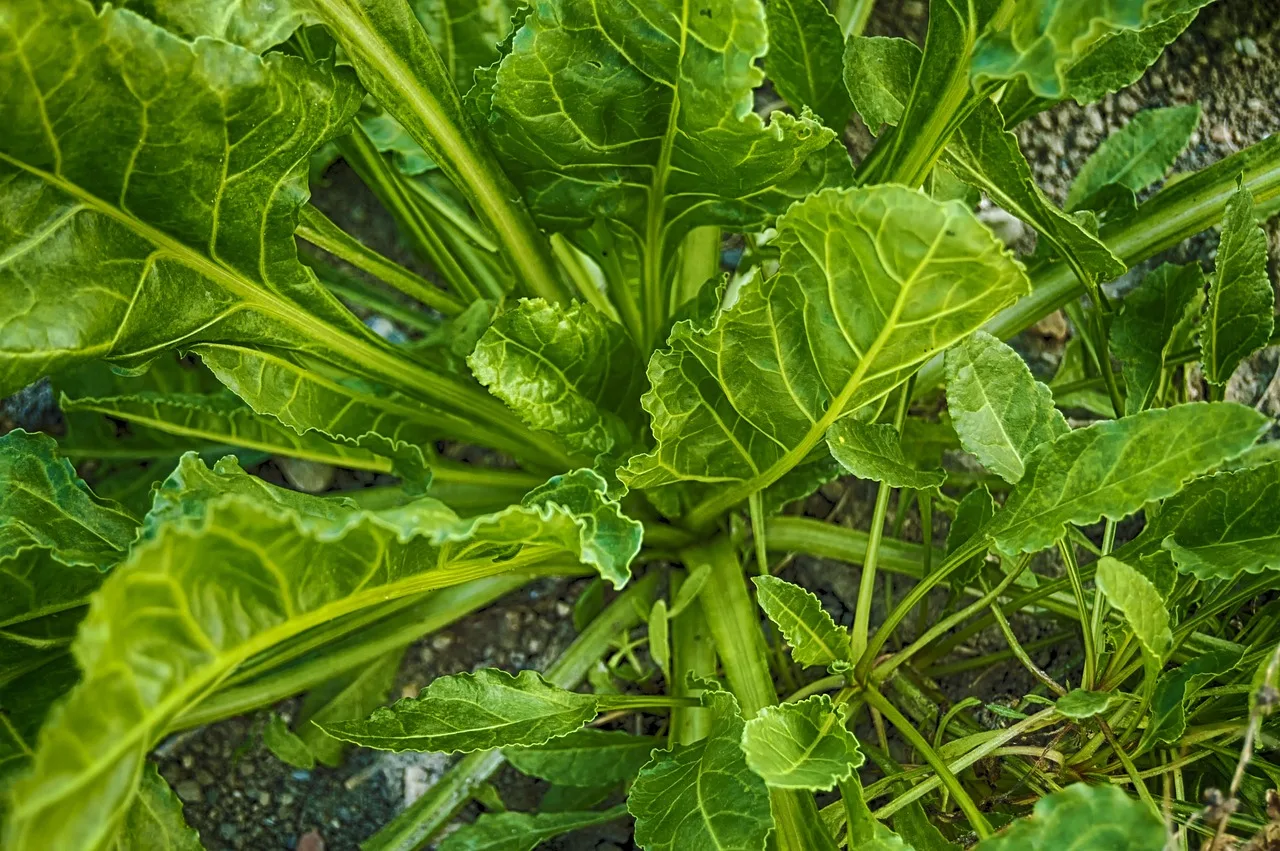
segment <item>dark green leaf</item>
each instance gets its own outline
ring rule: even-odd
[[[644,420],[638,401],[644,382],[643,361],[623,328],[584,303],[565,308],[538,300],[524,300],[496,317],[467,361],[477,379],[533,428],[556,434],[573,453],[589,456],[623,453],[636,441]]]
[[[914,43],[900,38],[872,37],[857,36],[849,39],[845,47],[843,78],[854,107],[872,134],[878,134],[882,125],[896,125],[900,120],[920,63],[921,50]]]
[[[541,746],[524,748],[507,748],[504,752],[509,762],[523,773],[561,786],[584,787],[612,786],[633,780],[642,766],[649,761],[652,750],[664,748],[664,739],[651,736],[636,736],[625,732],[584,729],[552,740]]]
[[[1122,128],[1108,137],[1082,166],[1068,192],[1066,207],[1068,211],[1095,208],[1091,200],[1107,186],[1118,185],[1136,193],[1162,178],[1186,146],[1199,121],[1201,112],[1198,103],[1187,106],[1145,110],[1137,114]]]
[[[1092,377],[1082,339],[1074,336],[1067,343],[1057,370],[1049,385],[1058,407],[1068,409],[1080,409],[1102,418],[1114,418],[1114,408],[1099,379],[1096,387],[1078,385]]]
[[[154,764],[148,763],[143,768],[138,797],[126,815],[118,837],[112,847],[112,851],[204,851],[195,830],[187,826],[182,814],[182,804],[158,772]]]
[[[874,818],[866,802],[858,775],[855,771],[850,777],[839,784],[842,798],[842,805],[850,849],[854,851],[915,851],[889,828]]]
[[[1166,840],[1164,825],[1146,805],[1131,798],[1120,789],[1112,785],[1091,786],[1078,782],[1061,791],[1040,799],[1035,806],[1033,815],[1018,820],[1000,834],[977,844],[978,851],[1162,851]]]
[[[946,543],[946,552],[950,554],[984,531],[984,528],[995,515],[996,508],[993,498],[985,485],[980,485],[961,499],[948,532]],[[983,552],[957,568],[954,582],[958,585],[967,585],[978,575],[986,558]]]
[[[512,0],[410,0],[414,12],[439,52],[442,60],[459,91],[465,93],[471,88],[475,71],[491,64],[499,58],[498,46],[510,31],[513,13],[521,4]]]
[[[986,531],[1005,553],[1032,552],[1049,547],[1064,534],[1066,524],[1090,524],[1105,516],[1116,521],[1140,509],[1145,503],[1172,495],[1190,479],[1245,451],[1269,425],[1269,420],[1251,409],[1232,403],[1196,403],[1138,413],[1116,421],[1098,423],[1069,432],[1031,452],[1026,473]]]
[[[963,846],[946,839],[938,828],[930,819],[921,802],[917,800],[912,802],[893,815],[893,824],[901,838],[915,851],[962,851]]]
[[[321,725],[368,714],[385,703],[396,677],[404,651],[397,649],[384,654],[369,664],[339,677],[308,693],[302,702],[296,727],[297,735],[319,762],[332,767],[340,764],[345,744],[323,733]]]
[[[1267,237],[1255,219],[1253,194],[1243,185],[1228,201],[1217,255],[1215,275],[1209,290],[1208,307],[1201,333],[1202,360],[1206,379],[1215,384],[1225,384],[1241,361],[1266,343],[1273,329],[1275,306],[1275,294],[1267,272]]]
[[[765,5],[768,36],[768,53],[764,69],[780,95],[797,111],[806,106],[820,117],[825,125],[837,131],[842,131],[850,115],[850,100],[843,84],[842,58],[844,41],[840,26],[822,0],[771,0]]]
[[[379,709],[367,718],[330,723],[322,727],[328,735],[366,747],[394,751],[465,752],[520,745],[537,745],[578,730],[596,715],[597,700],[594,695],[574,693],[549,684],[536,672],[525,670],[515,677],[500,670],[487,668],[471,673],[436,678],[418,697],[401,699],[391,706]]]
[[[1107,556],[1098,561],[1095,576],[1096,583],[1111,605],[1122,613],[1142,648],[1150,666],[1158,670],[1167,658],[1173,644],[1169,613],[1156,587],[1145,577],[1131,566],[1113,557]]]
[[[1083,720],[1100,714],[1106,711],[1111,703],[1113,697],[1110,693],[1089,691],[1078,687],[1057,700],[1054,706],[1060,714],[1074,720]]]
[[[620,475],[633,486],[648,487],[686,479],[737,485],[705,502],[692,519],[701,520],[774,482],[810,455],[840,416],[883,398],[928,358],[977,329],[989,317],[1028,288],[1023,270],[969,211],[957,203],[943,204],[897,185],[863,189],[822,192],[791,208],[779,221],[776,242],[781,251],[780,272],[766,280],[745,285],[734,307],[720,312],[713,327],[703,333],[681,324],[671,333],[670,350],[657,353],[648,365],[652,390],[643,398],[659,445],[652,454],[634,457]]]
[[[1185,731],[1187,705],[1197,692],[1215,678],[1224,675],[1238,667],[1243,657],[1242,651],[1216,650],[1197,656],[1185,664],[1161,675],[1156,684],[1151,701],[1150,717],[1135,756],[1147,752],[1159,742],[1176,743]]]
[[[889,487],[923,490],[938,487],[945,481],[946,475],[942,470],[922,471],[909,464],[904,456],[898,431],[890,424],[870,424],[848,417],[835,422],[827,431],[826,442],[831,454],[846,472],[859,478],[877,481]]]
[[[703,699],[712,719],[707,737],[693,744],[655,753],[632,786],[626,807],[636,820],[635,842],[648,851],[685,851],[689,849],[715,848],[724,851],[762,851],[773,823],[766,783],[749,769],[741,745],[744,726],[735,697],[717,688],[704,693]]]
[[[294,767],[308,770],[314,768],[316,761],[315,756],[305,742],[296,734],[290,730],[287,724],[281,716],[273,714],[263,732],[263,743],[272,754],[285,763]]]
[[[1154,405],[1169,372],[1168,360],[1191,345],[1194,326],[1199,317],[1204,300],[1204,277],[1197,263],[1184,266],[1163,264],[1144,278],[1140,286],[1125,297],[1123,307],[1111,330],[1112,351],[1121,360],[1127,393],[1125,400],[1126,413],[1131,415]]]
[[[826,666],[838,662],[850,662],[849,634],[836,625],[814,594],[803,588],[772,576],[759,576],[752,579],[757,589],[757,602],[791,645],[793,661],[804,666]]]
[[[1017,483],[1025,473],[1027,457],[1036,447],[1070,431],[1066,421],[1055,407],[1049,388],[1035,380],[1022,358],[1014,350],[992,335],[979,331],[948,351],[945,359],[948,409],[962,445],[989,469],[1011,483]]]
[[[772,788],[829,791],[862,764],[864,758],[853,735],[846,727],[847,710],[833,706],[828,695],[815,695],[802,701],[766,707],[746,723],[742,744],[748,765]]]
[[[546,841],[572,831],[609,822],[627,815],[626,806],[620,805],[609,810],[601,811],[542,813],[507,812],[482,814],[474,823],[467,825],[448,835],[439,846],[440,851],[532,851]]]

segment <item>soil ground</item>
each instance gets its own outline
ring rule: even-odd
[[[451,760],[436,754],[385,754],[354,750],[342,766],[301,772],[279,761],[262,746],[261,731],[270,713],[260,712],[173,737],[155,751],[162,773],[185,802],[186,816],[210,851],[289,849],[343,851],[355,848],[446,770]],[[1073,175],[1101,140],[1142,109],[1198,102],[1204,111],[1200,127],[1174,171],[1200,168],[1280,129],[1280,6],[1268,0],[1222,0],[1207,10],[1139,83],[1093,107],[1063,106],[1027,122],[1020,135],[1041,186],[1061,202]],[[585,583],[539,581],[451,628],[421,640],[406,651],[394,695],[413,694],[436,676],[494,665],[511,671],[543,667],[574,638],[569,607]],[[393,224],[355,177],[338,163],[315,188],[315,203],[378,250],[426,273],[397,240]],[[850,624],[859,573],[846,564],[800,557],[781,575],[815,590],[839,623]],[[1033,680],[1016,662],[949,678],[943,683],[950,695],[974,694],[999,703],[1027,693]],[[1278,360],[1275,350],[1262,353],[1237,379],[1230,393],[1274,415],[1280,414],[1280,383],[1272,380]],[[0,404],[0,432],[19,425],[32,429],[55,425],[58,417],[46,385],[37,385]],[[806,512],[823,518],[843,501],[839,521],[866,529],[870,513],[867,488],[854,482],[850,499],[843,500],[845,485],[831,485],[807,503]],[[1061,354],[1067,324],[1058,316],[1023,336],[1018,344],[1039,374],[1051,374]],[[883,2],[868,32],[917,37],[923,32],[924,1]],[[623,821],[596,831],[585,831],[544,847],[569,851],[615,851],[632,848],[629,823]],[[496,779],[496,788],[511,809],[531,808],[541,793],[542,786],[506,768]],[[1211,262],[1218,237],[1208,232],[1159,259]],[[1054,674],[1078,661],[1078,648],[1069,642],[1037,655],[1037,663]],[[1023,640],[1033,640],[1056,626],[1022,618],[1014,624]],[[865,151],[870,138],[857,123],[850,130],[850,148]],[[919,522],[913,514],[904,522],[903,537],[919,541]],[[969,649],[1002,648],[998,634],[980,637]],[[1275,279],[1277,223],[1268,225]],[[296,706],[288,701],[274,710],[288,716]],[[281,473],[270,465],[263,472],[282,483]],[[942,541],[946,529],[939,523],[933,540]],[[340,484],[357,487],[368,482],[353,479]]]

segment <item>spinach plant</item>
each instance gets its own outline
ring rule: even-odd
[[[815,0],[136,0],[119,7],[83,0],[0,1],[0,396],[50,376],[66,421],[57,438],[15,430],[0,439],[0,758],[5,849],[199,848],[148,752],[168,735],[306,693],[293,724],[274,716],[262,735],[275,754],[298,765],[337,764],[348,746],[467,754],[430,792],[363,847],[419,848],[476,796],[490,809],[439,847],[526,849],[573,829],[628,817],[643,849],[885,848],[1140,849],[1275,842],[1265,797],[1280,773],[1266,752],[1280,666],[1275,570],[1280,569],[1280,467],[1265,415],[1224,398],[1227,381],[1275,333],[1262,220],[1280,197],[1280,134],[1154,192],[1200,120],[1196,105],[1146,111],[1106,141],[1078,174],[1063,210],[1036,185],[1013,128],[1059,102],[1092,103],[1136,80],[1208,0],[931,0],[925,42],[862,36],[871,3]],[[405,646],[544,576],[591,577],[575,610],[581,636],[548,670],[444,675],[416,696],[383,705]],[[368,247],[309,203],[308,174],[341,157],[376,196],[430,274],[424,278]],[[838,625],[812,592],[777,576],[795,552],[861,566],[850,626]],[[1063,307],[1075,328],[1060,374],[1046,387],[1004,340]],[[805,498],[842,476],[869,481],[876,495],[868,532],[804,513]],[[955,676],[1010,659],[1022,663],[1037,685],[1011,707],[956,697]],[[276,487],[244,468],[275,456],[298,482],[335,466],[396,483],[329,494]],[[553,785],[540,812],[504,811],[483,784],[504,763]],[[1036,251],[1019,257],[977,218],[980,194],[1032,226]],[[1222,236],[1214,267],[1146,264],[1161,251],[1216,225]],[[855,111],[876,141],[855,164],[842,135]],[[1049,643],[1068,647],[1067,665],[1044,670],[1032,654]],[[754,108],[766,78],[786,105],[763,117]],[[942,469],[942,452],[967,452],[985,472]],[[596,723],[642,713],[645,737]],[[996,628],[1004,649],[975,655],[970,639]],[[1033,643],[1015,626],[1029,613],[1053,631]],[[1132,269],[1141,280],[1122,296],[1107,284]],[[901,532],[908,512],[921,519],[922,542]],[[92,489],[71,463],[92,462]]]

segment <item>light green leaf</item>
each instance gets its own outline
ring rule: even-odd
[[[1096,195],[1108,186],[1118,185],[1136,193],[1162,178],[1186,146],[1199,121],[1201,112],[1198,103],[1187,106],[1145,110],[1137,114],[1122,128],[1108,137],[1082,166],[1071,186],[1066,201],[1066,210],[1091,209]]]
[[[292,2],[288,0],[125,0],[123,5],[141,12],[171,30],[189,37],[207,36],[233,43],[256,53],[261,53],[287,40],[298,27],[317,22],[306,2]]]
[[[949,529],[946,541],[946,553],[951,554],[976,536],[984,533],[984,529],[997,512],[993,498],[985,485],[979,485],[961,499]],[[957,586],[968,584],[979,575],[982,566],[986,559],[986,553],[981,553],[957,568],[954,580]]]
[[[1020,355],[997,338],[983,331],[979,331],[947,352],[945,361],[948,410],[962,446],[992,471],[1011,483],[1017,483],[1025,473],[1027,457],[1036,447],[1070,431],[1066,421],[1054,406],[1051,390],[1035,379]]]
[[[665,679],[670,682],[671,652],[667,607],[665,600],[657,600],[651,608],[648,619],[648,634],[650,655],[654,662],[662,672]]]
[[[1055,704],[1057,711],[1065,717],[1075,720],[1083,720],[1100,714],[1106,711],[1112,702],[1113,697],[1110,693],[1089,691],[1081,688],[1076,688],[1058,699]]]
[[[636,820],[635,842],[648,851],[683,851],[695,848],[714,848],[723,851],[763,851],[767,837],[774,826],[765,782],[749,768],[741,747],[744,726],[735,697],[717,688],[704,692],[703,700],[712,719],[708,736],[693,744],[655,753],[632,786],[626,807]]]
[[[1233,580],[1244,574],[1280,569],[1280,462],[1236,471],[1221,472],[1194,481],[1162,504],[1161,510],[1124,552],[1151,553],[1162,547],[1170,552],[1179,571],[1206,580],[1217,578]]]
[[[1243,185],[1228,201],[1217,255],[1215,275],[1209,290],[1208,307],[1201,333],[1201,346],[1205,377],[1211,383],[1221,385],[1228,381],[1240,362],[1266,343],[1274,329],[1275,295],[1267,270],[1267,237],[1255,219],[1253,194]]]
[[[1242,662],[1242,651],[1216,650],[1195,657],[1183,665],[1161,675],[1156,684],[1151,701],[1150,716],[1135,756],[1151,750],[1158,742],[1175,743],[1185,733],[1187,705],[1197,692],[1211,681],[1232,671]]]
[[[578,730],[596,715],[596,696],[576,693],[549,684],[536,672],[527,670],[514,677],[501,670],[488,668],[474,672],[436,678],[418,697],[401,699],[391,706],[378,709],[367,718],[328,723],[322,727],[330,736],[366,747],[393,751],[462,752],[467,753],[499,747],[540,744]]]
[[[1027,471],[986,531],[1005,554],[1039,551],[1051,545],[1064,534],[1066,524],[1086,525],[1105,517],[1118,521],[1149,502],[1171,496],[1187,481],[1248,449],[1269,425],[1269,420],[1251,409],[1232,403],[1194,403],[1139,413],[1117,421],[1101,422],[1069,432],[1035,449],[1027,460]]]
[[[414,12],[439,52],[446,69],[460,92],[466,93],[471,87],[476,70],[490,65],[499,58],[498,46],[509,33],[514,12],[521,4],[512,0],[410,0]]]
[[[1067,95],[1067,73],[1108,35],[1126,31],[1139,31],[1195,9],[1205,3],[1194,0],[1023,0],[1016,4],[1009,25],[997,31],[989,31],[980,37],[973,50],[972,73],[975,81],[1023,79],[1037,96],[1060,99]]]
[[[1127,392],[1125,400],[1126,414],[1132,414],[1153,406],[1170,369],[1167,365],[1171,356],[1191,346],[1194,326],[1199,317],[1204,300],[1204,277],[1198,264],[1179,266],[1165,263],[1147,275],[1138,288],[1126,295],[1121,312],[1113,323],[1110,338],[1113,352],[1121,361]]]
[[[182,814],[182,804],[158,772],[154,764],[148,762],[142,773],[138,796],[126,815],[118,838],[112,847],[112,851],[203,851],[197,832],[186,824]]]
[[[920,800],[915,800],[893,815],[893,825],[902,839],[917,851],[962,851],[963,846],[948,840],[931,820]]]
[[[704,564],[693,569],[681,585],[675,596],[669,615],[671,619],[678,617],[687,607],[695,601],[705,585],[711,573],[711,565]]]
[[[855,771],[848,779],[840,782],[842,816],[844,822],[830,823],[828,826],[847,831],[849,848],[858,851],[915,851],[888,827],[875,819],[868,807],[858,775]]]
[[[248,660],[319,625],[394,600],[555,559],[570,559],[621,571],[639,548],[639,525],[625,520],[604,496],[605,481],[585,470],[550,481],[504,512],[462,520],[437,501],[423,498],[381,511],[361,511],[348,502],[284,491],[247,476],[227,459],[211,470],[189,455],[157,494],[140,541],[97,591],[73,648],[84,679],[52,712],[41,732],[31,774],[15,784],[5,846],[12,851],[56,847],[91,849],[107,847],[135,794],[144,756],[175,719]],[[631,538],[620,534],[629,523]]]
[[[850,656],[849,634],[838,627],[813,593],[801,587],[772,576],[760,576],[751,578],[757,589],[757,602],[791,645],[791,656],[796,663],[806,666],[826,666],[834,663],[851,661]]]
[[[560,786],[583,787],[613,786],[633,780],[642,766],[649,761],[652,750],[664,748],[665,740],[659,737],[632,735],[626,732],[583,729],[555,739],[536,747],[504,749],[504,755],[517,770]]]
[[[322,725],[369,714],[385,703],[394,683],[404,651],[398,648],[383,655],[369,664],[336,678],[309,692],[303,700],[296,725],[297,735],[319,762],[332,767],[340,765],[345,747],[343,743],[323,732]]]
[[[611,0],[602,6],[595,0],[536,1],[497,72],[488,135],[542,225],[557,231],[588,227],[600,215],[619,223],[644,256],[646,287],[651,293],[686,232],[699,225],[719,224],[736,231],[751,231],[767,224],[793,201],[823,186],[848,184],[852,175],[848,155],[833,133],[811,118],[776,113],[767,124],[753,112],[753,91],[764,79],[757,62],[768,46],[764,4],[757,0],[714,4],[714,12],[673,0],[644,0],[640,4]]]
[[[1098,388],[1081,387],[1077,384],[1091,378],[1090,367],[1082,340],[1078,337],[1072,337],[1066,344],[1056,372],[1049,385],[1058,407],[1068,409],[1080,409],[1102,418],[1114,418],[1114,408],[1106,392]]]
[[[610,321],[589,304],[575,304],[566,308],[538,300],[523,300],[497,316],[467,360],[475,377],[532,428],[554,433],[574,453],[592,457],[601,454],[623,454],[642,431],[643,417],[638,401],[644,382],[643,361],[622,326]]]
[[[877,136],[882,125],[895,125],[900,121],[920,63],[921,51],[913,42],[899,38],[857,36],[849,39],[845,47],[843,78],[854,107],[872,134]]]
[[[828,695],[816,695],[799,702],[766,707],[745,725],[742,746],[748,764],[770,787],[816,791],[830,790],[862,764],[864,758],[853,735],[845,726],[847,713],[843,707],[836,709]]]
[[[929,358],[980,327],[985,320],[1028,289],[1023,269],[965,207],[955,202],[943,204],[897,185],[823,192],[792,207],[778,222],[779,272],[766,280],[746,284],[734,306],[719,313],[712,328],[701,332],[681,323],[672,331],[669,350],[657,353],[648,365],[652,390],[643,398],[658,444],[654,453],[633,457],[620,476],[632,486],[647,487],[683,480],[731,484],[701,504],[690,517],[696,524],[777,480],[812,454],[838,417],[883,398]]]
[[[1095,582],[1111,604],[1123,614],[1153,667],[1158,668],[1167,658],[1173,643],[1169,614],[1157,589],[1149,580],[1131,566],[1109,555],[1098,561]]]
[[[1123,30],[1107,33],[1087,47],[1077,60],[1068,68],[1064,75],[1067,95],[1081,105],[1095,102],[1136,82],[1164,51],[1194,20],[1200,8],[1208,5],[1214,0],[1185,0],[1178,5],[1183,9],[1152,25],[1139,30]]]
[[[1032,815],[1015,821],[1003,833],[978,843],[977,851],[1162,851],[1166,841],[1164,825],[1146,805],[1129,797],[1118,787],[1110,785],[1092,786],[1077,782],[1063,790],[1040,799],[1036,804]]]
[[[603,811],[525,813],[521,812],[487,813],[481,814],[474,823],[462,827],[447,836],[439,846],[440,851],[532,851],[546,841],[572,831],[606,823],[628,815],[625,806],[620,805]]]
[[[919,470],[908,463],[903,453],[899,434],[892,424],[868,424],[850,417],[837,421],[827,431],[826,442],[831,454],[846,472],[859,478],[877,481],[893,488],[910,488],[921,490],[939,487],[947,476],[942,470]]]
[[[281,716],[273,714],[263,732],[263,743],[272,754],[290,766],[308,770],[314,768],[316,761],[315,756],[305,742],[291,730]]]
[[[840,26],[823,0],[771,0],[765,6],[768,37],[768,53],[764,69],[780,95],[797,111],[807,106],[831,129],[842,131],[850,116],[850,100],[842,81],[844,41]]]

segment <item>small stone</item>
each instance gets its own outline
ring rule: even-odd
[[[196,782],[192,780],[185,780],[178,783],[175,788],[176,792],[181,799],[186,802],[194,802],[200,800],[201,796],[201,786]]]
[[[1091,106],[1085,109],[1085,115],[1090,129],[1096,134],[1101,135],[1105,130],[1105,125],[1099,111]]]
[[[1217,124],[1211,131],[1211,137],[1213,141],[1222,144],[1233,144],[1233,137],[1231,129],[1225,124]]]
[[[1050,113],[1046,111],[1036,115],[1036,121],[1044,130],[1053,130],[1053,122]]]
[[[1260,54],[1259,48],[1255,40],[1247,36],[1235,39],[1234,45],[1236,52],[1251,59],[1255,59],[1259,58]]]
[[[509,611],[504,614],[507,629],[512,632],[518,630],[521,624],[521,615],[519,612]]]
[[[567,602],[559,601],[555,605],[555,611],[557,616],[561,618],[568,617],[572,611],[572,607]]]
[[[184,754],[181,759],[181,764],[183,768],[190,769],[194,767],[195,761],[194,757],[190,754]]]
[[[269,806],[271,802],[271,795],[267,792],[263,791],[258,793],[258,802],[260,806],[265,807]]]
[[[451,634],[446,633],[442,633],[433,637],[430,642],[431,649],[438,651],[443,651],[447,649],[452,645],[454,640]]]
[[[280,798],[280,803],[283,808],[289,806],[295,801],[295,796],[289,793],[283,793]]]
[[[228,841],[234,840],[238,833],[238,829],[235,824],[227,823],[223,823],[219,825],[219,834],[222,839]]]
[[[324,840],[321,835],[317,830],[311,830],[301,836],[298,841],[296,847],[297,851],[325,851],[326,846]]]
[[[1255,97],[1251,97],[1246,102],[1247,108],[1252,111],[1262,111],[1265,107],[1265,103],[1262,99]]]
[[[238,770],[239,774],[243,777],[249,777],[253,775],[255,771],[255,767],[253,763],[247,760],[240,763]]]
[[[1133,96],[1126,92],[1121,94],[1118,99],[1118,105],[1121,110],[1126,113],[1131,114],[1138,111],[1139,107],[1139,103]]]
[[[1065,156],[1065,148],[1063,139],[1057,136],[1048,138],[1047,143],[1050,150],[1055,156],[1060,157]]]

